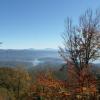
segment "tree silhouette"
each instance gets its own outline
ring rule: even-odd
[[[72,88],[72,91],[74,88],[74,90],[80,87],[82,91],[84,90],[83,87],[89,87],[89,88],[94,86],[95,87],[96,82],[95,77],[92,72],[91,69],[92,64],[90,63],[100,58],[100,13],[98,9],[94,14],[93,11],[90,9],[89,9],[81,16],[80,16],[79,20],[79,24],[77,25],[73,25],[72,20],[69,18],[67,19],[66,24],[66,31],[64,32],[62,37],[64,41],[64,45],[63,49],[62,47],[59,48],[59,52],[61,56],[66,62],[68,67],[67,74],[69,74],[67,80],[68,78],[69,83]]]
[[[61,56],[63,57],[66,62],[68,58],[69,60],[70,58],[71,63],[72,61],[73,63],[77,69],[78,70],[82,69],[84,66],[85,64],[85,67],[89,65],[88,64],[92,61],[96,60],[96,59],[100,58],[100,15],[99,11],[96,11],[95,15],[93,15],[92,9],[91,11],[90,9],[86,11],[84,15],[82,15],[79,19],[79,24],[75,26],[72,24],[72,20],[68,18],[67,21],[66,26],[66,30],[63,35],[64,44],[64,48],[61,48],[60,46],[60,51],[59,51]]]

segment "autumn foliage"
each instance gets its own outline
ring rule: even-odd
[[[31,96],[30,100],[32,100],[34,97],[35,99],[39,97],[45,100],[61,100],[61,99],[65,100],[70,99],[77,98],[77,96],[80,96],[82,98],[83,95],[88,95],[89,97],[89,95],[94,97],[96,94],[97,93],[96,80],[95,76],[93,75],[90,69],[86,69],[88,68],[82,70],[79,74],[79,76],[76,72],[73,66],[69,61],[68,70],[66,72],[66,76],[68,77],[66,81],[57,79],[53,76],[53,71],[41,72],[37,75],[35,82],[36,80],[36,82],[32,84],[31,89],[31,93],[30,98]]]
[[[51,100],[52,98],[52,100],[56,99],[60,100],[62,98],[66,97],[70,95],[65,88],[65,82],[54,78],[52,75],[52,73],[53,72],[49,71],[45,73],[41,72],[38,76],[37,74],[36,82],[36,86],[34,83],[31,89],[31,90],[34,94],[35,91],[35,94],[37,89],[37,96],[41,97],[45,99]]]

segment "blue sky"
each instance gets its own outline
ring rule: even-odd
[[[4,42],[0,48],[9,49],[20,49],[33,48],[37,49],[50,48],[58,48],[58,46],[62,44],[62,40],[61,35],[63,32],[65,28],[64,27],[64,22],[68,16],[73,18],[73,19],[76,23],[78,18],[87,8],[92,8],[94,11],[96,8],[100,8],[100,0],[0,0],[0,41]]]

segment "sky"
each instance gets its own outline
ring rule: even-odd
[[[56,49],[60,46],[62,45],[62,41],[61,34],[64,32],[65,28],[65,26],[64,28],[66,18],[69,17],[73,18],[73,20],[76,24],[80,15],[84,13],[86,9],[90,8],[94,10],[95,10],[98,8],[100,8],[100,0],[0,0],[0,42],[4,42],[3,43],[0,47],[2,49],[27,49],[31,48],[38,49],[51,48]]]

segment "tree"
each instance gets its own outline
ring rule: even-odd
[[[81,69],[86,66],[87,67],[91,61],[93,61],[99,58],[100,56],[100,14],[97,10],[94,16],[92,10],[90,10],[90,9],[86,11],[85,14],[80,17],[79,21],[79,25],[76,26],[72,24],[72,20],[68,18],[67,21],[66,30],[63,35],[64,43],[64,48],[61,48],[60,46],[60,54],[64,59],[66,61],[70,60],[75,66],[76,68],[80,70]]]
[[[43,72],[44,71],[39,72],[36,78],[36,82],[33,84],[32,84],[31,88],[31,92],[32,96],[31,94],[30,98],[34,97],[33,98],[39,97],[43,99],[52,100],[50,99],[55,100],[60,100],[64,98],[68,98],[69,95],[70,97],[70,95],[66,89],[65,90],[65,86],[64,82],[55,78],[54,79],[53,72],[51,70],[47,70],[49,71]]]
[[[79,21],[79,25],[75,26],[72,24],[72,20],[68,18],[67,21],[66,30],[63,35],[64,43],[64,48],[61,48],[60,46],[60,54],[64,59],[66,62],[69,58],[70,60],[75,66],[78,70],[82,69],[83,67],[88,66],[88,64],[92,61],[96,60],[96,59],[100,58],[100,15],[99,11],[96,11],[95,15],[93,15],[92,9],[91,11],[90,9],[86,11],[85,14],[80,17]]]
[[[67,20],[66,26],[66,30],[63,34],[64,45],[63,49],[61,46],[59,52],[60,54],[68,64],[69,61],[71,63],[67,65],[71,68],[72,67],[73,71],[72,77],[76,78],[75,81],[78,80],[78,82],[82,82],[81,81],[85,83],[88,80],[90,80],[90,78],[93,78],[90,70],[91,62],[96,60],[100,58],[100,14],[99,10],[95,12],[95,15],[90,8],[85,13],[84,15],[80,16],[79,20],[79,24],[77,25],[73,25],[72,21],[69,17]],[[90,84],[89,82],[88,86]]]
[[[29,74],[26,70],[19,68],[21,69],[17,68],[10,68],[2,67],[4,68],[0,68],[0,90],[3,89],[7,90],[8,95],[9,94],[14,94],[11,96],[14,96],[17,100],[22,99],[20,100],[25,100],[22,98],[27,97],[30,85],[31,78]]]

